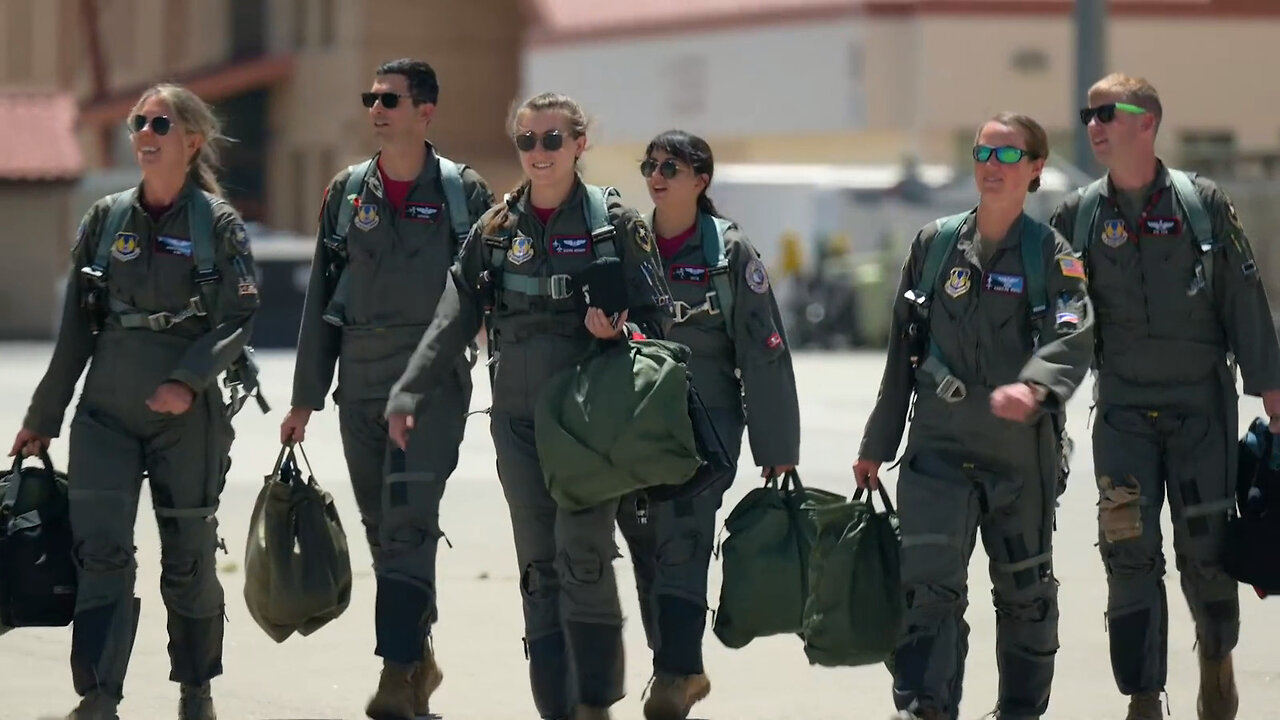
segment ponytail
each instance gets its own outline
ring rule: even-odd
[[[513,210],[530,190],[530,182],[527,178],[509,194],[501,205],[501,209],[492,216],[482,231],[487,234],[493,235],[510,228],[514,221],[514,215]]]
[[[214,167],[214,163],[211,157],[211,151],[207,149],[207,145],[202,145],[197,151],[191,162],[188,174],[189,179],[203,190],[217,197],[224,197],[224,192],[218,180]]]
[[[708,215],[719,218],[723,217],[719,212],[705,190],[698,196],[697,205],[699,211]]]

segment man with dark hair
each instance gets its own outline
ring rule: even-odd
[[[390,444],[383,412],[390,391],[434,315],[458,249],[476,219],[492,205],[493,198],[484,180],[472,169],[442,157],[425,137],[436,108],[439,89],[434,70],[423,61],[399,59],[378,67],[371,89],[361,96],[381,148],[372,158],[340,171],[325,190],[316,249],[300,329],[291,409],[281,425],[281,442],[302,441],[311,412],[322,409],[338,361],[338,386],[334,393],[345,456],[372,555],[377,583],[375,653],[384,659],[381,681],[366,713],[377,720],[408,720],[428,713],[428,698],[443,679],[430,645],[430,628],[437,618],[435,572],[439,509],[446,479],[455,470],[472,388],[470,374],[474,351],[455,358],[455,375],[418,406],[413,440],[405,451]]]
[[[1160,699],[1167,680],[1168,616],[1160,517],[1166,496],[1170,507],[1176,564],[1195,625],[1200,672],[1198,716],[1201,720],[1232,720],[1239,709],[1231,656],[1239,636],[1238,583],[1223,569],[1222,554],[1228,519],[1234,510],[1238,400],[1235,370],[1242,371],[1244,394],[1261,396],[1273,433],[1280,429],[1280,350],[1266,293],[1245,232],[1228,197],[1212,180],[1166,166],[1156,155],[1155,141],[1163,111],[1158,94],[1147,80],[1116,73],[1095,82],[1080,113],[1097,160],[1108,169],[1107,175],[1065,198],[1050,220],[1084,258],[1097,317],[1096,371],[1093,452],[1099,492],[1099,547],[1106,570],[1111,664],[1118,689],[1130,698],[1127,720],[1158,720],[1163,716]]]

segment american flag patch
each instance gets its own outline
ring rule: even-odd
[[[1075,313],[1065,311],[1061,311],[1056,314],[1056,324],[1068,324],[1079,325],[1079,316]]]
[[[1084,265],[1082,261],[1075,258],[1060,256],[1058,259],[1061,272],[1064,277],[1074,277],[1082,280],[1086,278]]]

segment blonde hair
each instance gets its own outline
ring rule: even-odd
[[[1041,124],[1027,115],[1009,111],[1005,111],[995,115],[978,127],[977,137],[981,135],[982,130],[987,124],[995,123],[1020,131],[1026,146],[1025,151],[1030,160],[1047,160],[1050,153],[1049,143],[1047,133]],[[1041,179],[1038,174],[1029,184],[1028,192],[1034,193],[1041,187]]]
[[[513,109],[508,124],[509,134],[514,137],[518,133],[520,119],[526,114],[540,112],[559,112],[569,121],[571,138],[575,140],[586,135],[589,123],[585,113],[579,103],[563,93],[546,92],[531,97]],[[509,225],[512,219],[511,208],[515,206],[529,189],[530,183],[525,178],[507,197],[500,210],[491,217],[484,232],[495,233]]]
[[[1089,93],[1103,92],[1119,96],[1120,101],[1140,107],[1153,115],[1158,130],[1162,117],[1162,105],[1158,93],[1153,85],[1144,78],[1131,76],[1121,73],[1112,73],[1094,83],[1090,88]]]
[[[220,164],[217,145],[230,140],[221,133],[222,127],[209,105],[193,92],[182,86],[174,84],[163,83],[152,86],[142,94],[130,114],[137,114],[148,100],[158,96],[169,105],[174,116],[172,120],[186,133],[202,135],[203,140],[192,159],[188,169],[188,176],[200,189],[220,197],[224,194],[217,177],[216,170]]]

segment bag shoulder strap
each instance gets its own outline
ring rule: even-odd
[[[612,257],[617,257],[615,242],[616,230],[610,220],[607,208],[606,195],[611,188],[586,184],[585,189],[587,194],[586,211],[587,226],[592,237],[592,247],[597,258]]]
[[[973,210],[936,219],[937,231],[927,252],[924,266],[913,292],[912,300],[920,307],[927,307],[942,271],[943,265],[954,248],[964,221],[972,214]]]
[[[1020,241],[1021,255],[1027,286],[1027,296],[1033,322],[1043,317],[1048,308],[1048,297],[1045,273],[1044,241],[1047,236],[1051,236],[1053,231],[1051,227],[1024,214]]]
[[[699,233],[708,275],[717,300],[718,311],[722,314],[727,334],[732,341],[734,337],[734,293],[729,279],[730,273],[724,238],[727,229],[732,225],[731,221],[705,213],[699,213]]]
[[[339,201],[339,214],[331,245],[332,247],[345,249],[346,238],[354,216],[354,205],[348,198],[361,192],[366,176],[373,163],[373,159],[371,158],[362,162],[349,166],[349,175],[345,183],[343,194]]]
[[[110,204],[107,217],[100,230],[93,267],[104,276],[109,265],[111,249],[116,235],[122,232],[137,196],[137,188],[132,188],[109,196]]]
[[[456,244],[459,249],[469,233],[474,221],[469,212],[462,177],[464,166],[438,154],[437,159],[443,191]]]
[[[1101,200],[1102,193],[1106,178],[1100,178],[1079,190],[1080,202],[1077,207],[1076,215],[1071,243],[1074,251],[1082,256],[1086,255],[1094,234],[1093,230]]]

